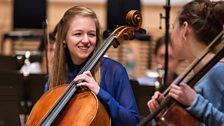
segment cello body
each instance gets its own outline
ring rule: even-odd
[[[160,113],[156,119],[157,119],[156,122],[156,126],[190,126],[188,125],[193,126],[199,126],[200,123],[201,122],[189,113],[181,106],[177,103],[176,103],[174,104],[173,104],[166,110],[162,113]]]
[[[100,103],[95,94],[90,91],[86,90],[79,90],[73,97],[69,102],[68,104],[63,110],[54,124],[54,125],[61,126],[110,126],[111,124],[110,116],[109,115],[101,103]],[[55,105],[57,101],[66,90],[68,86],[68,84],[63,84],[65,85],[62,85],[52,89],[45,93],[35,105],[32,110],[29,117],[27,123],[26,121],[26,126],[35,126],[40,125],[40,123],[43,119],[49,110]]]

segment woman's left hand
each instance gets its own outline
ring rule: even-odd
[[[186,84],[182,83],[178,86],[175,84],[171,84],[170,87],[169,95],[179,102],[186,106],[188,106],[192,105],[193,102],[196,97],[196,92],[189,86]]]
[[[78,84],[76,85],[78,86],[85,86],[87,87],[97,95],[100,89],[99,85],[98,84],[93,77],[90,71],[86,71],[82,74],[77,76],[74,80],[75,82],[82,81],[80,80],[84,81],[80,83]]]

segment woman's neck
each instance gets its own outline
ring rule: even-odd
[[[200,57],[204,51],[203,50],[207,47],[204,43],[203,45],[203,42],[197,40],[192,37],[190,41],[187,44],[189,45],[185,47],[188,48],[187,55],[186,53],[186,58],[191,64],[195,59]],[[212,53],[208,54],[205,59],[204,57],[203,59],[197,66],[193,71],[196,72],[202,68],[207,62],[210,57],[211,59]]]
[[[189,50],[188,55],[187,53],[187,58],[185,58],[191,62],[196,58],[200,56],[205,48],[206,48],[206,45],[202,44],[204,42],[195,41],[197,40],[193,41],[193,39],[189,44],[188,46]]]
[[[73,64],[78,65],[80,65],[84,63],[86,61],[83,59],[77,59],[71,58],[71,59],[73,63]]]

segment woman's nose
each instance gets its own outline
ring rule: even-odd
[[[83,43],[88,43],[89,41],[88,35],[86,34],[84,34],[82,40]]]

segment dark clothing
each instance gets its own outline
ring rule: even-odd
[[[119,63],[108,58],[103,57],[101,60],[101,77],[100,90],[97,96],[106,108],[110,115],[112,120],[112,126],[136,126],[139,121],[139,114],[137,108],[136,102],[134,96],[128,76],[128,75],[124,67]],[[68,83],[70,83],[77,75],[84,65],[84,64],[80,65],[76,65],[72,64],[69,61],[68,66],[69,66]]]

